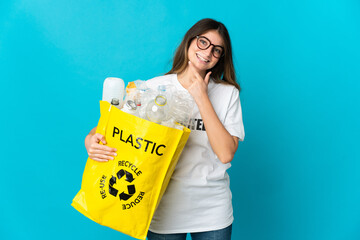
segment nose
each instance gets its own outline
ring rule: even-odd
[[[211,57],[212,56],[213,46],[210,46],[210,47],[204,50],[203,50],[206,55],[206,57]]]

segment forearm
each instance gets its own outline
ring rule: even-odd
[[[197,102],[206,130],[211,147],[222,163],[227,163],[231,161],[237,149],[237,143],[236,138],[230,135],[230,134],[223,125],[217,115],[207,95],[206,95]]]
[[[85,146],[87,150],[90,144],[90,139],[96,132],[97,127],[96,127],[94,128],[93,128],[85,138]]]

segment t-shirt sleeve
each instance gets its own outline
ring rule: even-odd
[[[242,112],[240,98],[238,89],[234,87],[232,91],[227,111],[224,120],[224,126],[231,135],[234,136],[238,137],[240,141],[244,140],[245,135],[242,116]]]

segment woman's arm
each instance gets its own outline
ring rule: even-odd
[[[118,155],[116,153],[117,149],[106,146],[106,141],[104,136],[98,133],[96,133],[96,128],[98,127],[94,127],[85,138],[85,146],[88,153],[90,159],[101,162],[107,162],[108,160],[112,160],[114,159],[113,155],[114,156]],[[101,142],[102,144],[99,143]]]
[[[237,149],[238,145],[238,138],[231,135],[225,128],[218,117],[208,96],[207,88],[209,81],[211,72],[208,72],[203,79],[194,67],[190,61],[188,69],[190,73],[186,83],[184,85],[193,97],[197,104],[204,123],[210,144],[213,150],[223,164],[231,162]]]
[[[227,163],[231,162],[237,149],[238,145],[238,138],[231,135],[229,133],[225,128],[219,119],[213,107],[207,94],[200,98],[197,102],[206,130],[211,147],[222,163]]]

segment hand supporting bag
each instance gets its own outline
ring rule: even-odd
[[[97,128],[97,132],[105,136],[108,146],[116,148],[118,154],[115,159],[107,162],[98,162],[91,159],[87,160],[82,180],[81,189],[73,200],[72,206],[87,217],[100,224],[114,229],[138,239],[146,239],[147,232],[156,208],[168,184],[182,150],[185,145],[190,133],[189,129],[180,130],[163,126],[123,112],[104,101],[100,101],[101,116]]]

